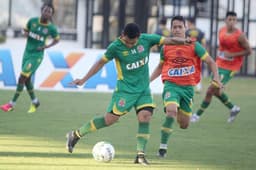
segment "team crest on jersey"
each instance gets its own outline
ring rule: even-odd
[[[38,24],[34,23],[33,22],[32,27],[36,27],[37,25]]]
[[[48,32],[48,29],[46,28],[45,28],[41,31],[45,34],[49,33]]]
[[[122,54],[124,56],[128,56],[129,52],[127,51],[123,51]]]
[[[124,107],[126,103],[125,99],[121,98],[118,102],[118,106],[123,107]]]
[[[167,99],[171,97],[171,92],[166,92],[164,98],[165,99]]]
[[[138,52],[140,53],[144,51],[144,47],[141,45],[140,44],[137,48]]]

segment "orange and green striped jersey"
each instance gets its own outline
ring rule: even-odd
[[[162,81],[168,81],[174,83],[178,85],[191,86],[198,84],[201,78],[201,60],[204,60],[207,55],[208,57],[208,54],[206,50],[202,46],[199,42],[195,42],[195,43],[188,45],[166,45],[162,48],[161,53],[161,62],[163,62],[162,75]]]

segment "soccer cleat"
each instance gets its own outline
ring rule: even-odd
[[[167,151],[166,149],[160,149],[159,148],[158,153],[157,155],[162,158],[166,157]]]
[[[66,135],[67,140],[66,143],[66,148],[68,151],[68,152],[72,153],[74,148],[74,147],[80,138],[75,134],[75,131],[70,131],[72,132],[68,132]]]
[[[227,121],[228,123],[232,123],[235,119],[237,115],[240,111],[240,107],[235,105],[234,105],[232,109],[230,111],[230,116]]]
[[[200,120],[200,116],[198,116],[195,112],[190,118],[190,122],[194,123],[199,121]]]
[[[150,163],[146,160],[145,155],[144,153],[138,153],[135,159],[134,163],[136,164],[140,164],[146,166],[150,165],[148,164]]]
[[[30,109],[29,107],[28,113],[34,113],[40,105],[40,102],[38,101],[36,102],[31,104]]]
[[[12,104],[8,103],[7,104],[1,105],[0,108],[2,110],[5,112],[8,112],[13,110],[14,108]]]

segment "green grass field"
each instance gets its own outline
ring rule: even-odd
[[[236,78],[225,88],[231,99],[241,107],[241,112],[233,124],[225,123],[229,115],[229,111],[215,98],[210,106],[199,122],[191,125],[187,130],[178,129],[177,122],[174,127],[174,132],[170,140],[168,154],[165,159],[161,159],[156,156],[159,144],[160,132],[160,127],[164,116],[162,112],[162,104],[160,95],[153,95],[158,106],[153,117],[151,125],[151,137],[147,147],[147,157],[151,164],[148,168],[144,166],[132,164],[136,153],[135,149],[136,143],[137,121],[134,111],[121,118],[119,122],[108,128],[102,129],[83,138],[77,145],[73,154],[66,153],[65,144],[65,134],[72,129],[78,128],[86,121],[95,116],[103,114],[111,97],[111,94],[66,92],[54,92],[36,91],[41,103],[41,105],[37,112],[33,114],[26,113],[30,103],[27,93],[24,91],[14,111],[7,113],[0,111],[0,170],[98,170],[122,170],[131,169],[178,170],[251,170],[256,168],[256,135],[255,131],[256,127],[256,94],[255,90],[256,84],[256,79],[246,78]],[[110,142],[114,145],[116,152],[115,159],[109,163],[100,163],[95,161],[92,157],[91,150],[94,144],[102,139]],[[0,90],[0,103],[6,103],[12,96],[15,91],[5,90]],[[196,94],[194,109],[198,108],[204,94]],[[207,80],[205,80],[203,85],[207,86]]]

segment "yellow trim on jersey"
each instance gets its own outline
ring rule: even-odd
[[[175,104],[179,107],[180,106],[179,103],[178,103],[174,101],[167,101],[169,102],[164,102],[164,105],[165,107],[170,104]]]
[[[138,110],[145,107],[151,107],[155,108],[157,106],[154,104],[143,104],[145,105],[141,105],[136,108],[136,110]]]
[[[201,57],[201,60],[205,60],[207,56],[209,56],[208,52],[204,52],[206,53]]]
[[[104,55],[102,58],[103,60],[107,62],[108,60],[109,62],[108,58]]]
[[[117,74],[117,78],[118,80],[122,80],[123,78],[123,74],[122,73],[120,61],[117,59],[115,59],[116,65]]]
[[[166,37],[161,37],[160,42],[159,40],[159,45],[163,45],[165,38]]]
[[[137,138],[140,137],[145,139],[149,139],[150,138],[150,134],[137,134],[136,136]]]
[[[182,114],[189,116],[193,115],[192,114],[192,112],[187,112],[181,109],[178,110],[182,112]]]
[[[164,127],[161,127],[161,130],[165,132],[171,134],[169,133],[173,132],[173,129]]]
[[[92,119],[90,122],[90,130],[92,131],[96,131],[97,129]]]

